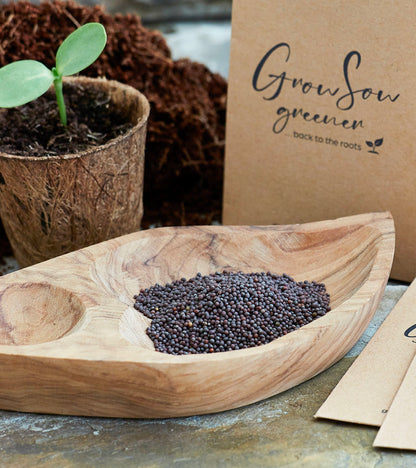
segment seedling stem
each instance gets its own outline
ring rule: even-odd
[[[65,103],[63,93],[63,83],[62,76],[60,76],[55,67],[51,70],[54,76],[54,87],[56,95],[57,103],[59,112],[60,120],[63,126],[67,127],[67,116]]]

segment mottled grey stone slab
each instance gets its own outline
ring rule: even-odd
[[[194,61],[202,63],[208,67],[213,72],[218,73],[227,78],[228,74],[230,50],[231,32],[231,24],[227,21],[213,21],[200,23],[186,22],[182,22],[159,26],[160,31],[162,32],[172,52],[172,59],[188,58]]]
[[[404,293],[408,286],[404,284],[389,283],[387,286],[378,308],[371,323],[356,344],[346,356],[357,356],[362,350],[383,322],[384,320]]]
[[[149,23],[169,21],[194,20],[208,20],[231,19],[232,0],[78,0],[77,3],[84,5],[103,5],[109,13],[134,13],[140,15],[144,23]],[[13,0],[0,0],[0,4],[7,4]],[[38,4],[43,0],[28,0],[32,3]]]
[[[327,421],[316,420],[312,417],[355,359],[347,356],[328,370],[307,382],[281,394],[249,406],[218,414],[159,420],[140,420],[91,418],[28,414],[0,411],[0,467],[80,467],[99,466],[103,468],[116,466],[131,467],[237,467],[353,467],[403,468],[416,465],[416,455],[410,452],[391,451],[371,448],[378,428]],[[390,284],[387,288],[375,318],[363,337],[363,343],[367,342],[384,318],[404,292],[407,286]],[[357,353],[363,347],[360,343],[352,354]]]
[[[145,23],[165,21],[190,20],[194,20],[226,19],[231,17],[231,12],[232,0],[101,0],[83,0],[78,3],[89,5],[100,4],[104,4],[107,10],[112,13],[119,12],[123,13],[132,12],[140,15]]]
[[[312,417],[355,358],[345,358],[336,365],[324,373],[297,387],[267,400],[242,408],[219,414],[162,420],[137,420],[69,417],[26,414],[0,411],[0,466],[33,467],[116,467],[217,467],[315,467],[319,468],[348,467],[393,467],[400,468],[415,466],[416,456],[412,453],[375,449],[371,446],[378,429],[363,426],[316,420]]]

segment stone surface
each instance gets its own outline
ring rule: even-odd
[[[347,355],[347,357],[356,356],[359,354],[374,334],[383,322],[394,306],[399,300],[406,290],[408,286],[404,284],[398,284],[391,281],[387,286],[382,299],[373,319],[364,333]]]
[[[164,21],[196,20],[227,19],[231,18],[231,12],[232,0],[79,0],[78,3],[86,5],[93,5],[97,4],[104,5],[109,13],[135,13],[140,15],[144,23],[150,23]],[[7,3],[11,0],[0,0],[0,3]],[[29,0],[33,3],[38,3],[42,0]]]
[[[88,4],[100,3],[105,5],[108,11],[113,12],[133,12],[139,14],[145,23],[164,21],[190,20],[211,19],[221,19],[230,18],[231,14],[231,0],[134,0],[106,0],[102,1],[96,0],[85,0],[80,3],[90,3]]]
[[[89,466],[112,467],[119,465],[125,467],[213,467],[235,466],[244,467],[354,467],[402,468],[416,465],[416,455],[410,452],[392,451],[371,448],[378,428],[313,419],[313,416],[354,360],[354,357],[346,357],[325,372],[299,386],[261,402],[245,407],[218,414],[159,420],[139,420],[73,417],[29,414],[0,411],[0,467],[85,467]],[[364,336],[364,343],[368,340],[407,287],[390,283],[374,319]]]
[[[337,364],[319,376],[289,391],[254,405],[220,414],[165,420],[128,420],[93,418],[81,418],[0,412],[0,467],[73,467],[77,466],[124,467],[221,467],[228,466],[251,467],[362,467],[409,467],[416,463],[416,454],[374,449],[372,443],[378,429],[356,425],[314,420],[313,415],[352,362],[354,358],[345,358]]]
[[[163,34],[172,52],[173,59],[187,58],[204,64],[213,72],[219,73],[226,78],[228,77],[228,70],[230,49],[231,33],[231,26],[229,21],[209,21],[211,22],[190,23],[184,22],[170,23],[167,25],[161,24],[157,27]]]
[[[198,20],[221,19],[230,18],[232,1],[230,0],[133,0],[106,0],[102,1],[96,0],[85,0],[80,3],[90,3],[88,4],[100,3],[105,5],[108,11],[113,12],[132,12],[140,14],[145,23],[164,21],[191,20]]]

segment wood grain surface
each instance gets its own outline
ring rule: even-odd
[[[78,415],[151,418],[191,415],[222,411],[252,403],[283,391],[308,379],[327,368],[342,357],[361,336],[374,314],[388,279],[394,252],[394,223],[389,213],[369,213],[335,220],[288,226],[217,226],[171,227],[142,231],[107,241],[21,270],[0,278],[0,409]],[[156,352],[145,331],[150,321],[133,308],[135,293],[157,282],[163,284],[182,277],[189,278],[199,272],[207,274],[226,269],[231,271],[287,273],[295,279],[324,282],[331,296],[331,313],[293,332],[266,345],[253,348],[206,355],[174,356]]]

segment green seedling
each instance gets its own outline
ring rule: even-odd
[[[105,29],[100,23],[87,23],[74,31],[65,39],[57,50],[55,67],[50,70],[43,63],[33,60],[22,60],[14,62],[0,68],[0,107],[5,108],[20,106],[38,98],[48,90],[53,82],[54,85],[61,123],[66,127],[67,123],[66,109],[63,94],[63,76],[68,76],[76,74],[90,65],[97,59],[105,47],[107,38]]]

